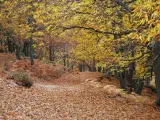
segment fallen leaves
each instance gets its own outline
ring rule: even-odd
[[[97,81],[97,76],[99,73],[82,72],[84,73],[73,74],[71,73],[64,74],[60,77],[50,81],[36,81],[30,89],[23,88],[15,85],[12,81],[6,80],[0,78],[0,120],[150,120],[154,119],[155,120],[159,120],[160,117],[159,110],[154,108],[152,105],[147,102],[149,98],[143,96],[139,96],[135,94],[128,95],[123,92],[119,89],[117,80],[113,80],[109,81],[105,79],[101,81]]]
[[[50,90],[44,89],[44,87],[40,88],[40,89],[34,86],[32,88],[28,89],[23,88],[14,86],[7,86],[7,81],[0,81],[0,83],[3,89],[0,89],[0,106],[2,109],[0,116],[1,120],[3,118],[7,120],[26,120],[24,119],[31,120],[74,120],[97,120],[129,120],[140,119],[144,120],[149,119],[153,119],[158,120],[159,115],[157,111],[153,107],[134,102],[134,104],[128,104],[125,99],[120,97],[116,98],[105,98],[106,94],[105,92],[101,91],[97,88],[98,89],[93,89],[93,87],[84,86],[83,84],[72,84],[64,85],[58,84],[56,88],[51,88],[53,84],[46,84],[38,83],[50,88]],[[112,88],[110,87],[117,88],[110,85],[103,88]]]

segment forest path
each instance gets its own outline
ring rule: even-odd
[[[159,120],[160,116],[159,111],[155,109],[151,106],[139,103],[133,103],[135,102],[130,103],[125,99],[120,97],[114,98],[107,98],[105,93],[98,89],[87,85],[81,84],[81,82],[75,84],[74,82],[66,83],[62,81],[55,84],[47,83],[49,84],[40,83],[36,83],[29,89],[8,84],[8,82],[4,80],[0,80],[0,85],[1,83],[0,90],[0,120],[136,120]]]
[[[111,98],[105,92],[100,89],[90,85],[84,83],[85,80],[89,78],[95,78],[100,73],[95,73],[85,72],[77,74],[68,72],[66,72],[59,78],[48,81],[45,76],[43,80],[35,80],[33,85],[30,89],[18,86],[10,80],[6,80],[2,72],[0,74],[3,78],[0,77],[0,120],[159,120],[160,118],[159,110],[155,109],[152,105],[134,102],[120,96],[115,97]],[[37,69],[44,70],[46,76],[54,74],[54,65],[53,69],[49,69],[48,65],[41,65],[41,63],[36,63],[35,69],[35,73],[36,73]],[[14,69],[19,68],[23,68],[25,65],[30,71],[30,67],[26,61],[20,61],[17,66],[14,65]],[[3,66],[2,62],[11,57],[7,55],[0,56],[0,67],[3,72]],[[118,87],[119,84],[117,80],[110,81],[104,80],[106,84],[112,84]],[[32,74],[32,79],[34,79],[36,74],[35,74]],[[6,56],[7,58],[3,57]]]
[[[49,84],[51,85],[40,83],[34,83],[33,87],[38,88],[36,89],[41,89],[49,91],[81,91],[87,88],[84,87],[86,86],[80,85],[55,85]]]

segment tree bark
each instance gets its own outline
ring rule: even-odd
[[[120,85],[122,89],[126,90],[126,84],[125,75],[125,71],[121,72],[118,72],[118,74],[120,81]]]
[[[66,65],[66,59],[64,54],[63,59],[63,63],[65,67]]]
[[[53,41],[50,34],[47,34],[47,36],[50,42],[49,49],[49,59],[50,61],[54,61],[54,50]]]
[[[30,59],[31,65],[34,65],[34,61],[33,54],[34,56],[33,45],[32,47],[33,43],[33,40],[31,36],[30,38]]]
[[[18,60],[22,59],[20,57],[20,46],[18,45],[16,45],[16,59]]]
[[[82,60],[83,64],[87,66],[89,71],[91,72],[92,70],[91,66],[88,64],[87,64],[85,60]]]
[[[50,61],[54,61],[54,48],[52,42],[50,46],[49,44],[49,57]]]
[[[78,68],[79,66],[79,71],[82,72],[83,72],[83,64],[79,63]]]
[[[8,51],[8,52],[12,53],[13,52],[12,47],[12,41],[8,39],[10,38],[7,38],[7,39]]]
[[[69,69],[70,64],[68,59],[69,57],[68,52],[66,55],[66,64]]]
[[[100,65],[98,68],[98,72],[101,72],[102,71],[102,67]]]
[[[24,41],[23,50],[23,52],[25,56],[29,56],[29,41]]]
[[[95,65],[96,67],[96,62],[94,58],[93,60],[92,67],[92,72],[96,72],[96,68]]]
[[[156,56],[157,58],[155,61],[154,71],[155,75],[155,79],[157,94],[157,98],[156,103],[159,107],[160,105],[160,43],[158,40],[155,44],[154,51],[155,58]]]

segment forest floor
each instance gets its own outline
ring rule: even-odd
[[[0,120],[160,120],[160,110],[152,104],[155,99],[156,95],[148,89],[144,89],[142,96],[137,95],[133,93],[129,95],[125,93],[119,89],[119,81],[113,78],[110,80],[104,78],[100,81],[96,81],[98,76],[100,76],[100,73],[81,72],[69,72],[65,70],[62,66],[53,66],[41,63],[38,61],[36,61],[34,66],[29,66],[28,60],[23,60],[17,61],[13,60],[15,56],[9,55],[0,54]],[[3,71],[4,63],[8,60],[9,72],[10,71],[19,69],[24,70],[28,73],[31,78],[33,82],[33,86],[30,88],[26,88],[16,85],[13,80],[7,79],[7,75]],[[12,62],[9,62],[11,60],[12,58]]]

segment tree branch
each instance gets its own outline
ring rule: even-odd
[[[75,11],[76,14],[84,14],[91,15],[92,13],[87,12]]]
[[[143,57],[145,56],[143,55],[150,53],[148,52],[144,52],[146,53],[141,53],[143,54],[138,57],[133,59],[121,59],[121,61],[135,61]]]
[[[118,33],[116,33],[105,31],[98,30],[93,28],[81,26],[70,26],[66,27],[62,26],[60,27],[65,31],[66,30],[79,28],[80,29],[90,30],[94,32],[101,33],[107,35],[108,34],[118,36],[126,35],[130,33],[136,31],[134,30],[129,30]]]

